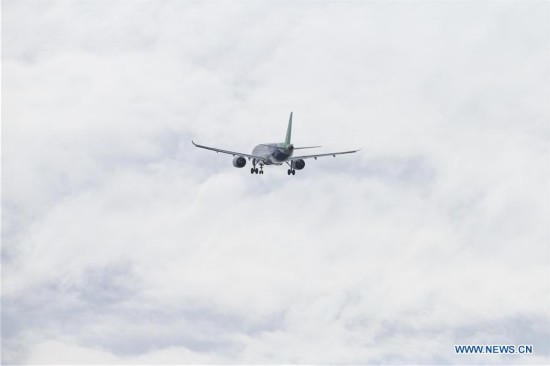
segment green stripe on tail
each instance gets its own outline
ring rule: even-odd
[[[285,145],[287,145],[287,146],[291,144],[291,140],[292,122],[292,118],[293,112],[291,112],[290,115],[289,121],[287,129],[286,137],[285,141]]]

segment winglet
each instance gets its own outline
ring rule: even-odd
[[[290,115],[289,121],[287,129],[286,137],[285,142],[286,145],[290,145],[291,143],[291,138],[292,124],[292,120],[293,112],[291,112]]]

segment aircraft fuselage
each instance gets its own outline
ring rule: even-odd
[[[287,146],[283,143],[269,143],[267,144],[261,144],[256,146],[252,151],[252,155],[262,157],[264,160],[264,164],[269,165],[281,165],[290,158],[292,157],[294,150],[293,144]]]

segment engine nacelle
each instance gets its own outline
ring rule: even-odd
[[[233,159],[233,166],[239,168],[243,168],[246,164],[246,158],[245,158],[242,156],[235,156]]]
[[[300,159],[292,161],[292,167],[297,170],[302,170],[305,166],[305,161],[303,159]]]

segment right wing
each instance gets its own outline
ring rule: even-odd
[[[192,142],[194,146],[205,149],[214,151],[218,153],[222,153],[229,154],[235,156],[237,155],[255,159],[260,161],[264,161],[264,158],[259,156],[252,155],[238,152],[230,151],[202,145],[194,143],[193,139]]]

